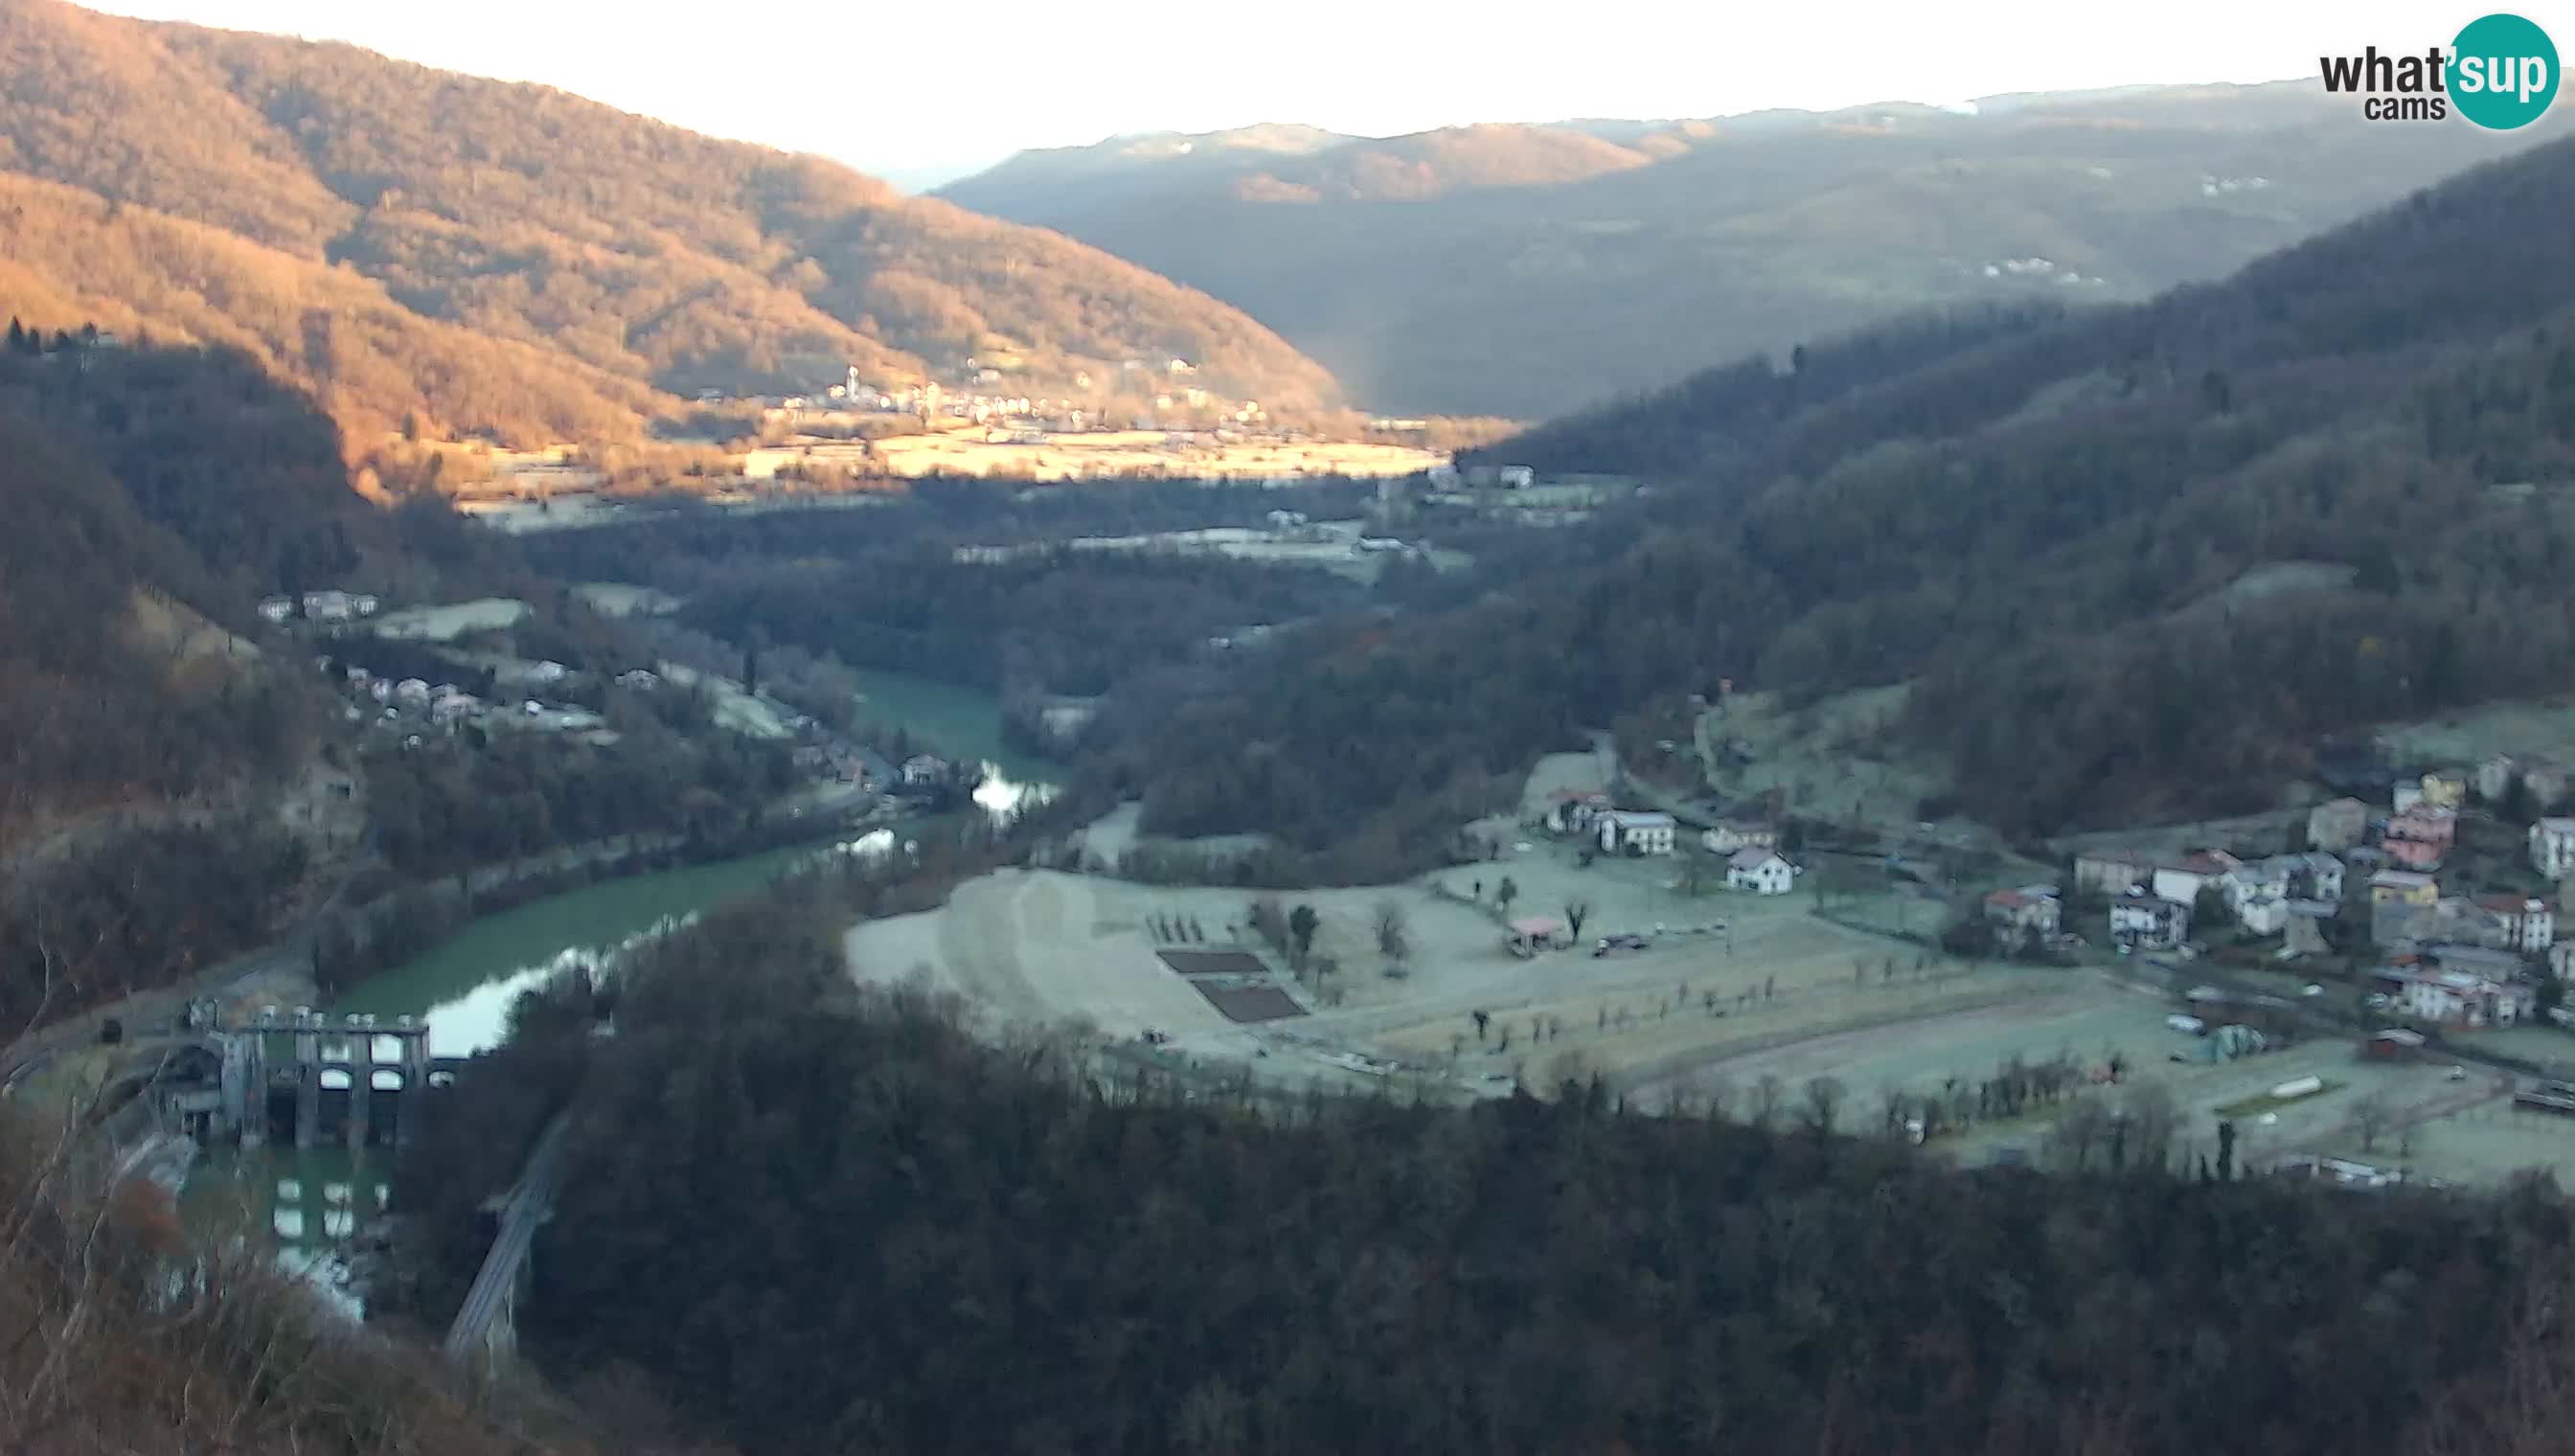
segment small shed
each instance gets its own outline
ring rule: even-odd
[[[2403,1028],[2389,1028],[2377,1032],[2363,1044],[2364,1054],[2373,1059],[2404,1059],[2420,1051],[2426,1044],[2427,1038],[2419,1032]]]
[[[1507,946],[1515,955],[1528,956],[1540,950],[1563,948],[1570,940],[1569,932],[1563,921],[1550,916],[1524,916],[1509,920]]]

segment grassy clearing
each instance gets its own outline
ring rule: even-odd
[[[440,607],[420,608],[386,614],[374,621],[373,630],[379,636],[390,639],[448,642],[472,633],[507,630],[531,615],[529,604],[513,599],[486,598]]]

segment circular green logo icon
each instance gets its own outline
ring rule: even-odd
[[[2558,54],[2548,35],[2534,22],[2514,14],[2490,14],[2469,23],[2456,38],[2445,81],[2454,107],[2471,122],[2486,129],[2509,130],[2527,125],[2546,111],[2558,88]]]

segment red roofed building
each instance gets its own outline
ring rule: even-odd
[[[2390,862],[2409,870],[2428,871],[2439,867],[2445,858],[2446,846],[2429,840],[2390,837],[2382,842],[2381,846]]]
[[[2424,804],[2393,815],[2388,821],[2385,836],[2389,840],[2419,841],[2439,845],[2445,850],[2456,841],[2456,813],[2451,809]]]
[[[2052,938],[2059,932],[2061,920],[2060,901],[2048,886],[1995,890],[1983,900],[1985,917],[1998,931]]]

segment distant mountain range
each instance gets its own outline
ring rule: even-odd
[[[936,194],[976,211],[1058,230],[1237,305],[1329,367],[1354,396],[1380,409],[1537,417],[1650,387],[1753,350],[1775,350],[1923,306],[2028,300],[2135,301],[2180,282],[2214,277],[2475,163],[2518,148],[2525,139],[2456,126],[2373,127],[2302,81],[2261,86],[2161,87],[1990,97],[1957,108],[1897,103],[1830,113],[1768,112],[1711,120],[1478,125],[1375,140],[1284,124],[1202,135],[1156,134],[1024,154]]]
[[[546,88],[487,81],[397,62],[351,47],[112,18],[46,0],[0,3],[0,309],[49,328],[82,325],[242,348],[278,375],[313,389],[345,423],[415,423],[518,440],[614,437],[698,390],[795,390],[835,377],[851,362],[883,378],[952,374],[971,356],[1035,393],[1061,390],[1085,372],[1109,379],[1126,359],[1187,358],[1212,388],[1286,405],[1323,403],[1336,393],[1326,373],[1239,311],[1064,238],[914,197],[827,162],[699,136]]]

